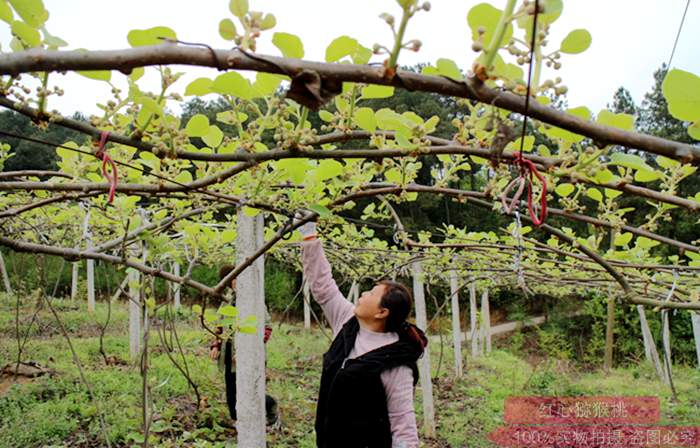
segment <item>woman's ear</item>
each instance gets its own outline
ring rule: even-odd
[[[390,312],[389,309],[385,308],[380,308],[378,313],[375,314],[375,319],[387,319]]]

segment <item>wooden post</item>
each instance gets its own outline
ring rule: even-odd
[[[470,327],[471,341],[471,353],[473,358],[479,357],[479,344],[477,328],[477,313],[476,290],[476,286],[474,282],[470,283],[470,321],[471,329]]]
[[[656,346],[646,318],[645,309],[643,305],[637,305],[637,309],[639,314],[645,351],[645,355],[647,359],[654,367],[658,377],[663,381],[667,382],[666,376],[661,366],[660,360]]]
[[[486,287],[482,293],[481,310],[482,323],[481,326],[482,343],[481,348],[482,353],[491,353],[491,333],[490,316],[489,293]]]
[[[260,257],[237,277],[236,292],[237,308],[241,319],[251,316],[256,316],[257,320],[256,326],[257,330],[254,334],[235,332],[235,352],[237,373],[236,378],[237,395],[236,408],[238,418],[236,424],[238,436],[237,446],[261,448],[266,447],[265,382],[265,351],[263,341],[265,314],[264,307],[264,259]],[[237,264],[254,254],[263,243],[264,227],[263,215],[259,214],[254,217],[247,216],[241,208],[238,213]]]
[[[94,260],[90,259],[86,259],[86,266],[87,288],[87,307],[88,313],[92,314],[95,309],[95,295],[94,272]],[[89,223],[90,215],[90,211],[88,207],[84,220],[84,224],[83,237],[86,241],[87,249],[91,249],[93,247]]]
[[[310,305],[310,288],[307,280],[303,277],[303,306],[304,324],[304,328],[308,330],[311,324]]]
[[[140,293],[141,285],[139,272],[133,269],[127,269],[128,274],[129,296],[129,302],[128,306],[129,312],[129,328],[130,356],[132,361],[137,360],[140,354],[141,342],[141,314]]]
[[[173,283],[169,282],[172,288],[174,297],[174,307],[177,311],[181,306],[181,283]],[[180,275],[180,264],[177,262],[173,262],[173,274],[179,277]]]
[[[13,292],[10,282],[9,278],[4,261],[1,251],[0,253],[0,273],[1,273],[5,289],[8,294],[12,294]]]
[[[77,297],[78,291],[79,274],[80,262],[72,262],[72,267],[71,288],[70,297],[72,302]]]
[[[453,344],[455,364],[455,377],[458,378],[462,377],[463,373],[463,362],[461,350],[461,331],[459,305],[459,295],[457,275],[457,271],[453,270],[450,273],[450,281],[452,324]]]
[[[419,361],[419,371],[423,402],[424,434],[427,437],[434,437],[436,432],[434,407],[432,387],[430,358],[429,347],[426,347],[423,355]],[[416,319],[418,327],[427,332],[427,312],[424,293],[422,267],[420,261],[415,261],[413,264],[413,288],[416,312]]]
[[[700,369],[700,313],[694,311],[690,311],[691,318],[695,344],[697,358],[698,364],[698,369]]]

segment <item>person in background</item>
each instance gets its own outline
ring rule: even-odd
[[[227,338],[224,342],[221,337],[223,331],[223,327],[216,327],[217,336],[210,346],[210,358],[219,363],[219,367],[224,371],[227,404],[231,418],[236,420],[236,378],[235,365],[233,353],[233,342],[231,338]],[[266,425],[273,426],[279,422],[277,401],[271,396],[266,394],[265,398],[266,418]],[[271,320],[266,308],[265,310],[264,344],[267,343],[272,333]],[[219,271],[219,278],[223,280],[235,267],[231,265],[223,265]],[[230,285],[235,294],[236,288],[236,280],[234,279]]]
[[[355,305],[345,299],[334,280],[321,243],[316,236],[316,224],[311,222],[298,227],[304,239],[302,246],[302,262],[304,273],[315,301],[320,305],[333,330],[334,338],[329,350],[323,355],[323,365],[315,426],[317,446],[321,448],[416,448],[419,444],[413,398],[418,376],[417,361],[423,354],[427,339],[422,331],[406,321],[412,309],[412,295],[403,284],[387,280],[379,281],[371,290],[363,292]]]

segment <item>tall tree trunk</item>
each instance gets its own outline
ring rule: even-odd
[[[419,371],[423,402],[424,434],[427,437],[434,437],[436,430],[434,405],[432,387],[429,346],[425,348],[425,352],[419,361]],[[413,285],[417,325],[427,333],[427,311],[425,302],[422,267],[420,261],[415,261],[413,264]]]
[[[236,402],[237,422],[236,426],[238,435],[237,445],[241,447],[265,448],[266,444],[265,391],[265,350],[263,341],[265,317],[264,298],[264,258],[261,256],[238,276],[236,286],[236,304],[240,317],[244,319],[249,316],[255,316],[257,320],[255,334],[236,332],[235,336],[236,378],[237,398]],[[242,209],[238,212],[237,265],[256,252],[264,243],[264,223],[262,213],[252,217],[247,216]]]
[[[455,365],[455,378],[461,378],[463,374],[463,362],[461,348],[461,337],[462,337],[460,321],[459,300],[459,296],[457,272],[453,270],[450,273],[450,292],[452,323],[453,344]]]

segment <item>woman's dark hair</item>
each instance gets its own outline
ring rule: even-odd
[[[380,302],[380,306],[389,310],[389,314],[386,321],[385,327],[387,332],[398,332],[408,317],[413,306],[413,301],[411,293],[406,286],[401,283],[390,280],[381,280],[378,284],[385,286],[385,290]]]
[[[389,310],[389,314],[385,324],[385,330],[388,332],[404,332],[409,338],[422,347],[426,347],[427,341],[422,338],[414,326],[408,323],[407,320],[413,306],[413,300],[411,292],[406,286],[401,283],[390,280],[382,280],[378,284],[385,286],[385,291],[380,302],[380,306]]]

